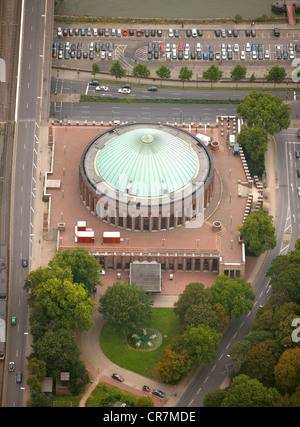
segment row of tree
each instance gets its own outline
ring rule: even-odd
[[[239,278],[232,280],[225,275],[218,275],[213,285],[209,288],[205,287],[202,283],[189,283],[174,305],[175,312],[179,317],[183,332],[172,340],[171,344],[166,347],[157,366],[158,372],[166,383],[174,384],[179,382],[182,378],[188,374],[191,368],[201,364],[207,365],[214,360],[216,356],[216,352],[220,345],[221,336],[220,332],[233,316],[239,317],[251,310],[255,296],[253,292],[250,284],[243,279]]]
[[[89,380],[84,364],[79,358],[80,354],[76,338],[75,329],[88,330],[93,323],[91,316],[95,304],[91,299],[91,294],[95,286],[102,284],[99,280],[99,270],[101,269],[94,256],[90,255],[88,251],[82,248],[77,248],[73,250],[57,251],[55,257],[51,260],[46,268],[39,268],[30,272],[26,279],[24,287],[28,294],[28,304],[30,308],[30,329],[33,340],[33,350],[29,357],[28,368],[30,374],[27,382],[31,390],[31,397],[27,406],[50,406],[50,402],[47,396],[41,392],[42,381],[47,376],[52,377],[55,381],[61,372],[70,372],[69,388],[73,395],[80,394]]]
[[[295,325],[294,320],[299,326],[300,320],[300,238],[295,245],[295,249],[286,255],[280,255],[275,258],[267,273],[270,278],[270,283],[273,293],[268,304],[258,309],[253,323],[251,332],[241,341],[234,344],[230,352],[231,376],[232,381],[227,389],[215,391],[206,395],[203,406],[225,407],[232,406],[238,407],[242,406],[255,407],[253,406],[300,407],[300,354],[299,339],[293,339]]]
[[[274,86],[283,82],[287,75],[284,67],[274,66],[269,71],[266,77],[267,82],[274,83]],[[219,82],[222,78],[224,72],[217,66],[213,64],[202,73],[203,78],[211,83],[211,88],[214,82],[215,83]],[[246,79],[247,69],[244,65],[237,64],[230,73],[230,76],[233,82],[237,84],[242,80]],[[145,64],[137,63],[133,68],[131,74],[133,77],[140,78],[149,78],[151,74],[150,70]],[[118,80],[125,78],[127,74],[127,70],[122,66],[118,60],[116,60],[110,69],[110,74]],[[178,78],[183,84],[186,82],[191,80],[193,76],[193,70],[188,68],[187,66],[182,66],[179,71]],[[171,78],[171,69],[165,65],[161,65],[155,72],[156,76],[163,80],[167,80]],[[95,76],[97,72],[100,72],[100,68],[97,63],[93,63],[92,68],[92,74]],[[256,77],[253,72],[249,79],[249,83],[255,83]]]

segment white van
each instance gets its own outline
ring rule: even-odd
[[[197,37],[197,30],[196,29],[192,29],[192,37]]]

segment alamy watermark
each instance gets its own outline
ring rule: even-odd
[[[291,325],[294,328],[296,328],[292,333],[291,335],[292,339],[293,342],[298,343],[300,340],[300,318],[294,318]]]

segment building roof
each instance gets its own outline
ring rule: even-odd
[[[142,288],[148,292],[161,292],[161,264],[155,261],[149,262],[145,261],[141,262],[135,261],[130,264],[130,283]]]
[[[186,142],[178,136],[170,132],[152,127],[141,127],[116,135],[105,144],[103,148],[99,150],[95,162],[95,166],[99,174],[103,180],[116,189],[135,196],[158,196],[175,191],[185,186],[196,174],[199,168],[197,156],[193,148]]]

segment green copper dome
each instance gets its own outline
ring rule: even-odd
[[[103,180],[116,189],[135,196],[145,197],[150,196],[158,196],[175,191],[181,188],[191,180],[196,174],[198,167],[197,156],[193,149],[185,142],[181,139],[167,132],[153,128],[139,128],[124,133],[113,138],[98,152],[95,162],[95,166],[97,173],[101,176]]]

